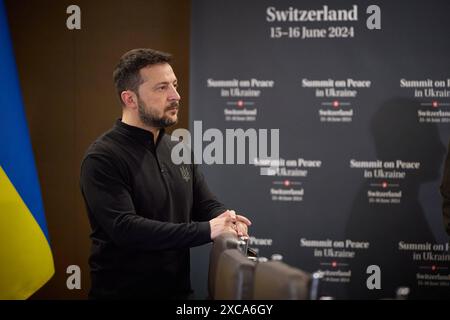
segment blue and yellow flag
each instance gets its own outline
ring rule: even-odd
[[[0,0],[0,144],[0,299],[26,299],[46,283],[54,273],[54,266],[45,219],[39,184],[26,122],[8,26],[6,12],[3,0]]]

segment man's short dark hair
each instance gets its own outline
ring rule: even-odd
[[[164,63],[169,63],[171,60],[171,56],[169,53],[161,52],[156,50],[144,48],[137,48],[139,49],[134,49],[127,52],[121,57],[113,73],[113,77],[116,89],[120,102],[123,104],[121,97],[121,93],[126,90],[130,90],[137,93],[139,85],[143,82],[139,72],[140,69],[152,65]]]

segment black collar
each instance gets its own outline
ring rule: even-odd
[[[124,124],[120,118],[116,120],[114,127],[120,132],[135,139],[139,140],[146,143],[150,143],[154,146],[154,136],[152,132],[141,128],[129,125],[125,123]],[[165,129],[161,128],[156,142],[156,146],[158,145],[165,133]]]

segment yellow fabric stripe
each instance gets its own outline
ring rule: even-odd
[[[26,299],[34,293],[50,279],[54,273],[54,267],[52,254],[48,241],[34,218],[11,182],[2,168],[0,166],[0,299]]]

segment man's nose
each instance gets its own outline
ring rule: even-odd
[[[171,88],[171,90],[168,98],[169,98],[170,101],[177,101],[181,100],[181,97],[178,92],[176,87],[172,85]]]

